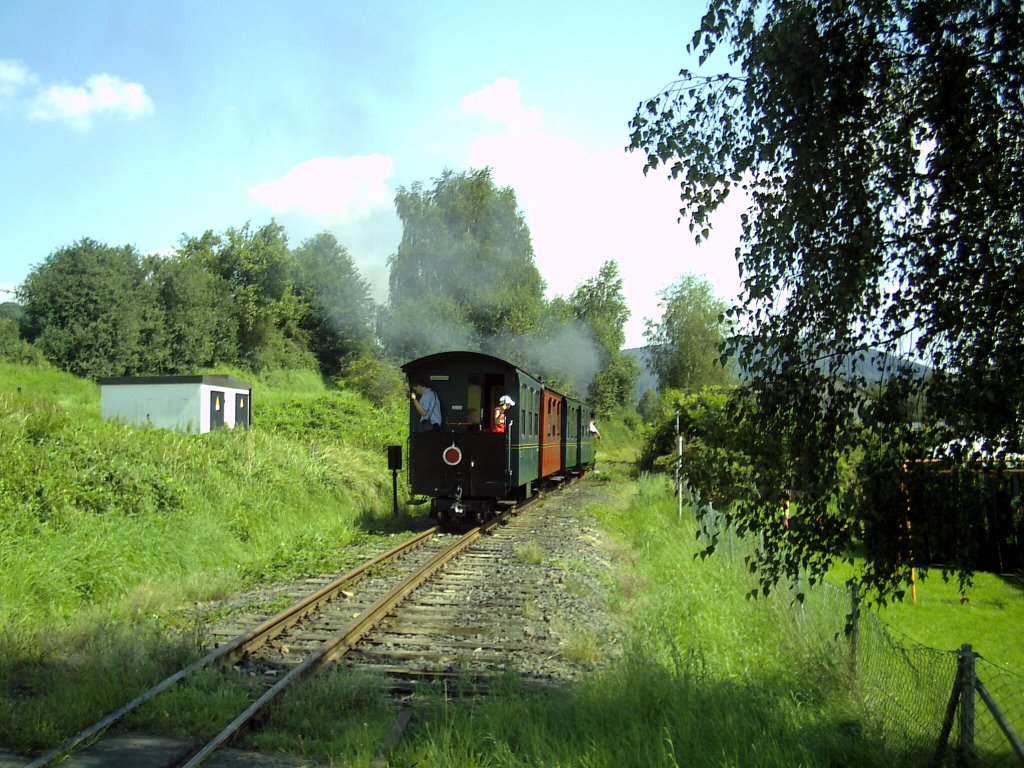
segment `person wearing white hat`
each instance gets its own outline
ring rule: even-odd
[[[504,433],[506,430],[506,412],[516,404],[508,395],[502,395],[498,401],[498,405],[493,412],[491,431],[497,433]]]

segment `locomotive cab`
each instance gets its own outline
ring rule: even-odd
[[[410,403],[409,466],[410,491],[415,495],[430,496],[431,516],[444,523],[460,519],[481,520],[496,512],[501,506],[514,503],[530,492],[537,473],[537,433],[539,421],[541,383],[509,363],[489,355],[473,352],[445,352],[414,360],[403,366],[410,383],[423,380],[440,400],[443,418],[440,431],[419,431],[420,414]],[[515,404],[505,411],[505,432],[496,431],[495,412],[503,395]]]

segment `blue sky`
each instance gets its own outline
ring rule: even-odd
[[[704,10],[700,2],[483,3],[178,0],[4,0],[0,13],[0,301],[13,300],[12,290],[51,253],[86,236],[108,245],[133,245],[143,253],[173,249],[183,236],[278,220],[294,245],[325,229],[346,246],[380,302],[386,299],[386,262],[402,235],[393,207],[394,191],[420,181],[427,188],[446,168],[455,172],[490,166],[497,184],[513,188],[532,233],[536,262],[551,295],[567,295],[611,258],[618,262],[632,316],[626,327],[627,347],[643,344],[644,320],[660,318],[658,293],[686,273],[705,274],[725,300],[734,298],[739,284],[732,255],[738,232],[738,212],[724,210],[710,240],[698,248],[677,218],[679,188],[660,173],[643,176],[641,155],[624,151],[635,106],[671,81],[681,67],[694,65],[684,49]]]

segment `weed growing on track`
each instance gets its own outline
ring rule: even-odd
[[[17,637],[9,631],[0,637],[0,745],[36,749],[54,745],[105,713],[115,710],[127,701],[125,693],[157,682],[196,657],[198,646],[194,639],[186,636],[169,640],[162,628],[154,623],[113,621],[90,610],[91,620],[84,617],[76,626],[38,635]]]
[[[270,751],[278,751],[321,759],[326,763],[334,756],[338,765],[367,766],[385,738],[393,717],[382,681],[373,675],[352,672],[340,666],[325,674],[300,681],[295,690],[289,691],[279,707],[273,709],[267,722],[246,740],[247,747]]]
[[[570,633],[562,643],[560,650],[563,657],[569,662],[596,662],[602,658],[601,642],[597,633],[586,630],[577,630]]]
[[[517,557],[521,562],[529,564],[538,565],[542,563],[547,558],[547,553],[541,545],[534,541],[530,541],[516,548],[515,553]]]

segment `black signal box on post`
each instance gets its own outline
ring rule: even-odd
[[[398,445],[387,446],[388,460],[388,468],[392,471],[400,471],[402,468],[402,446]]]
[[[387,446],[388,462],[388,468],[392,471],[393,487],[393,512],[396,517],[399,513],[398,504],[397,481],[398,472],[402,469],[402,447],[398,445]]]

